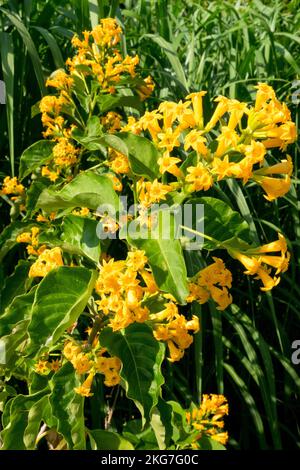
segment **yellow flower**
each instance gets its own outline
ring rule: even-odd
[[[145,251],[143,250],[134,250],[136,251],[132,251],[128,252],[126,262],[127,266],[135,271],[137,271],[142,270],[147,262],[147,258],[145,255]]]
[[[51,249],[47,249],[42,252],[35,263],[34,262],[29,271],[29,277],[44,277],[53,269],[60,266],[63,266],[63,262],[61,249],[58,247]]]
[[[206,124],[205,129],[207,131],[211,130],[222,116],[228,111],[229,101],[231,101],[227,98],[223,96],[219,96],[214,100],[218,103],[216,108],[209,122]]]
[[[74,390],[76,393],[84,397],[89,397],[93,395],[91,392],[90,392],[93,380],[95,374],[94,371],[91,371],[88,376],[86,380],[78,387],[75,387]]]
[[[130,169],[128,157],[118,152],[115,152],[115,156],[113,160],[109,163],[110,167],[115,173],[120,174],[125,174],[129,173]]]
[[[73,357],[71,361],[74,368],[79,374],[83,374],[87,372],[92,368],[93,362],[90,360],[88,355],[83,353],[80,353]]]
[[[266,152],[265,146],[260,142],[253,140],[252,139],[250,145],[245,145],[244,150],[245,156],[250,158],[253,164],[258,163],[262,163],[264,159]]]
[[[262,188],[266,193],[264,196],[267,200],[272,201],[278,198],[283,196],[290,190],[291,182],[290,178],[287,174],[284,178],[274,178],[257,174],[253,174],[253,178]]]
[[[204,190],[208,190],[213,184],[213,179],[212,177],[205,167],[200,163],[195,167],[191,166],[187,169],[189,175],[186,176],[186,182],[188,183],[192,183],[190,186],[190,190],[191,192],[195,191]]]
[[[35,365],[35,371],[40,374],[45,374],[49,372],[50,371],[49,367],[48,362],[43,360],[39,360]]]
[[[217,137],[218,145],[215,155],[216,157],[220,157],[230,150],[236,149],[238,143],[239,137],[237,133],[229,127],[223,126],[221,130],[221,134]]]
[[[180,169],[175,165],[181,161],[179,158],[171,157],[168,151],[166,151],[161,158],[158,159],[158,163],[160,166],[159,171],[160,169],[160,173],[165,174],[163,173],[168,172],[172,174],[177,177],[181,177],[182,173]]]
[[[274,91],[272,87],[264,83],[259,82],[257,86],[254,87],[258,90],[256,96],[255,107],[255,111],[256,111],[260,109],[265,105],[268,100],[276,100],[276,96]]]
[[[185,136],[185,139],[184,150],[188,150],[191,147],[201,155],[206,156],[208,152],[206,145],[207,139],[202,135],[202,131],[200,131],[195,129],[191,131]]]
[[[229,129],[233,130],[235,129],[237,125],[241,121],[243,114],[247,111],[247,107],[246,103],[240,102],[237,100],[232,99],[234,100],[229,100],[228,105],[228,112],[230,113],[230,117],[227,125]]]
[[[203,106],[202,102],[203,96],[207,95],[207,91],[199,91],[201,92],[197,92],[189,94],[186,98],[187,99],[191,99],[193,107],[195,122],[195,124],[201,128],[203,128]]]
[[[184,355],[184,351],[183,349],[179,349],[174,343],[173,341],[169,340],[168,339],[167,343],[170,355],[169,361],[171,362],[175,362],[180,360],[183,356]]]
[[[53,171],[49,170],[48,166],[43,166],[41,170],[41,175],[49,178],[50,180],[50,181],[54,182],[58,179],[59,175],[59,171]]]
[[[174,130],[170,127],[166,129],[164,133],[159,133],[158,136],[159,141],[158,146],[160,148],[165,148],[170,152],[176,147],[180,146],[180,143],[178,139],[179,135],[178,131],[172,131]]]
[[[282,160],[278,163],[271,166],[267,166],[260,169],[256,171],[255,172],[256,175],[268,175],[281,174],[285,174],[289,176],[291,176],[293,171],[293,165],[291,157],[287,154],[287,159],[283,160]]]

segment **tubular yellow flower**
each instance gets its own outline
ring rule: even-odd
[[[164,148],[170,152],[175,148],[173,147],[179,147],[180,143],[178,139],[179,135],[177,131],[175,131],[171,128],[167,128],[164,133],[159,133],[158,136],[159,141],[158,146],[160,148]]]
[[[90,372],[87,378],[83,383],[83,384],[78,387],[75,387],[74,390],[76,393],[84,397],[89,397],[93,395],[90,391],[95,373],[93,370],[92,372]]]
[[[270,100],[276,100],[276,96],[273,88],[270,86],[264,83],[259,82],[257,86],[254,87],[258,90],[256,96],[255,107],[255,111],[257,111],[263,107],[269,99]]]
[[[208,152],[206,145],[207,139],[202,135],[202,131],[196,130],[195,129],[191,131],[185,137],[184,150],[188,150],[191,147],[201,155],[206,156]]]
[[[253,180],[257,182],[262,188],[266,193],[264,196],[267,200],[272,201],[276,199],[285,195],[289,190],[291,185],[291,181],[289,176],[287,175],[283,178],[274,178],[257,174],[253,174]]]
[[[158,159],[158,163],[160,166],[160,173],[163,174],[166,172],[168,172],[173,175],[177,177],[182,177],[183,175],[181,171],[176,165],[182,161],[179,158],[171,157],[168,151],[166,151],[161,158]]]
[[[187,99],[191,99],[193,107],[195,122],[195,124],[201,128],[203,128],[203,105],[202,101],[203,97],[207,94],[207,91],[199,91],[201,92],[197,92],[189,94],[186,98]]]
[[[228,104],[228,112],[230,113],[230,117],[227,125],[229,129],[234,130],[239,122],[241,121],[242,117],[245,112],[247,108],[247,107],[246,103],[240,102],[237,100],[230,100]]]
[[[226,153],[226,151],[231,150],[236,148],[238,143],[239,137],[235,131],[226,126],[223,126],[221,130],[221,134],[217,137],[218,145],[215,155],[216,157],[220,157]]]
[[[211,130],[222,116],[228,111],[229,101],[229,99],[223,96],[219,96],[214,100],[218,103],[216,108],[211,118],[207,124],[206,123],[205,130],[207,131]]]
[[[260,169],[254,172],[257,175],[268,175],[281,174],[285,174],[289,176],[291,176],[293,171],[293,165],[291,157],[287,154],[287,159],[279,161],[281,162],[271,166],[267,166]]]

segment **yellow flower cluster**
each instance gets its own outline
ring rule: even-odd
[[[187,96],[185,102],[162,102],[157,109],[146,113],[140,118],[139,123],[143,130],[148,132],[154,142],[163,154],[159,160],[161,174],[169,173],[177,177],[181,185],[186,192],[205,191],[211,188],[214,182],[227,178],[234,178],[241,179],[244,184],[251,179],[263,188],[266,198],[271,201],[287,192],[290,186],[290,178],[293,168],[290,156],[273,166],[268,166],[267,153],[268,148],[278,147],[284,151],[288,145],[296,140],[296,125],[291,120],[290,112],[285,104],[279,102],[272,87],[266,84],[258,83],[256,101],[253,107],[235,100],[220,96],[215,99],[217,105],[209,121],[205,125],[203,117],[203,106],[202,102],[205,91],[196,92]],[[179,150],[183,146],[184,151],[191,151],[196,154],[193,163],[186,167],[186,176],[178,166],[182,163]]]
[[[213,257],[214,263],[201,270],[194,278],[192,282],[189,284],[190,294],[187,299],[188,302],[197,301],[201,304],[206,303],[211,297],[218,305],[217,310],[225,310],[232,302],[232,297],[228,290],[232,284],[232,276],[230,271],[225,266],[224,262],[220,258]]]
[[[60,266],[64,265],[62,257],[62,253],[60,247],[56,247],[51,249],[45,249],[39,254],[38,258],[31,266],[29,272],[29,277],[44,277],[53,269]]]
[[[83,123],[81,115],[73,96],[76,91],[76,83],[80,82],[84,84],[86,91],[88,91],[87,76],[99,85],[99,94],[115,94],[117,86],[122,87],[122,78],[127,77],[133,78],[137,75],[136,68],[139,61],[138,56],[123,58],[117,47],[120,41],[122,31],[116,20],[111,18],[101,19],[100,23],[91,31],[83,31],[83,40],[75,35],[71,43],[77,50],[73,58],[69,58],[66,63],[68,71],[60,69],[53,73],[46,82],[47,86],[56,89],[57,96],[50,95],[43,97],[40,103],[40,110],[42,114],[42,123],[45,128],[44,137],[52,139],[55,143],[51,161],[41,169],[41,174],[54,183],[63,171],[69,176],[72,168],[78,164],[81,152],[80,148],[72,138],[72,132],[76,126],[81,127]],[[122,116],[114,111],[110,111],[99,119],[105,132],[113,133],[122,128]],[[150,95],[154,87],[150,76],[144,80],[140,79],[136,87],[136,91],[142,100]],[[129,167],[124,156],[111,160],[113,172],[124,174],[128,172]],[[129,130],[128,126],[132,127],[135,120],[132,116],[122,130]],[[90,105],[92,111],[96,102],[95,98]],[[75,116],[70,124],[69,115]]]
[[[224,423],[223,419],[225,415],[228,415],[229,410],[226,398],[222,395],[210,394],[211,395],[204,394],[200,407],[186,412],[186,419],[191,432],[195,431],[199,431],[196,436],[192,446],[192,447],[196,449],[200,447],[197,443],[201,437],[205,436],[209,437],[226,446],[228,439],[228,432],[224,432]]]
[[[155,322],[154,325],[154,337],[159,341],[166,341],[167,343],[170,356],[169,360],[172,362],[178,361],[184,356],[184,350],[188,348],[193,341],[193,336],[188,332],[193,331],[195,334],[199,329],[199,322],[198,317],[193,316],[191,320],[187,320],[183,315],[179,314],[177,305],[172,301],[165,304],[165,309],[158,313],[150,315],[150,319]]]
[[[84,66],[84,76],[90,75],[97,80],[101,87],[102,91],[106,91],[114,94],[116,86],[124,76],[128,75],[132,78],[136,76],[136,67],[139,62],[138,56],[131,57],[127,55],[124,59],[120,54],[120,50],[116,47],[121,39],[122,30],[115,19],[110,18],[100,19],[100,24],[95,27],[92,31],[84,31],[82,40],[76,35],[72,40],[72,45],[78,50],[74,57],[67,60],[67,65],[71,73],[77,73],[80,67]],[[145,87],[145,91],[141,90],[142,94],[147,94],[151,88],[152,84],[146,81],[143,86]]]
[[[0,190],[0,195],[14,195],[21,196],[24,194],[25,190],[24,186],[20,183],[18,181],[17,177],[10,178],[12,177],[8,176],[6,177],[5,177],[3,182],[1,192]]]
[[[228,250],[230,255],[241,262],[246,269],[245,274],[256,276],[255,278],[261,280],[263,284],[261,290],[266,291],[270,290],[280,282],[280,278],[277,275],[284,272],[288,269],[290,254],[287,250],[287,244],[284,236],[279,233],[278,236],[278,240],[255,248],[250,248],[242,252],[236,249],[232,248]],[[270,276],[272,268],[275,272],[274,277]]]
[[[67,360],[71,362],[76,372],[80,375],[88,373],[88,376],[81,386],[75,388],[76,393],[86,397],[91,396],[90,392],[93,380],[96,373],[100,373],[104,375],[104,384],[107,386],[116,386],[120,381],[120,377],[119,373],[122,364],[119,358],[115,357],[107,357],[103,355],[107,352],[105,348],[95,349],[85,353],[83,346],[73,341],[67,341],[64,346],[63,353]]]
[[[159,202],[166,199],[166,195],[172,190],[172,186],[164,184],[160,182],[156,179],[152,182],[148,181],[144,181],[142,177],[137,183],[137,187],[138,199],[141,206],[146,208],[150,206],[151,204]]]
[[[37,227],[32,227],[30,232],[24,232],[17,236],[16,241],[19,243],[26,243],[29,245],[26,247],[28,254],[33,255],[41,254],[45,248],[45,246],[41,246],[38,250],[37,248],[39,243],[38,240],[38,235],[40,231],[41,230]]]
[[[103,260],[98,279],[95,286],[96,292],[100,295],[100,300],[96,301],[98,305],[98,309],[105,315],[110,315],[110,325],[114,331],[124,328],[134,322],[143,322],[147,320],[149,315],[149,309],[141,305],[145,294],[149,293],[149,289],[153,289],[154,281],[151,274],[144,268],[148,258],[146,258],[143,250],[136,250],[138,251],[129,252],[126,260],[115,261],[113,258],[108,261]],[[145,286],[141,286],[142,279]]]

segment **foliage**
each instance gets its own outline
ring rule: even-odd
[[[0,10],[2,76],[6,83],[7,105],[0,107],[2,179],[0,254],[1,261],[0,336],[6,354],[1,369],[2,449],[54,448],[59,449],[221,449],[229,440],[222,418],[230,411],[226,423],[232,448],[299,446],[293,403],[300,380],[290,361],[290,345],[299,309],[297,283],[299,222],[297,208],[297,110],[290,93],[299,72],[296,58],[299,53],[299,13],[294,2],[184,2],[131,2],[73,2],[53,2],[2,2]],[[192,227],[181,224],[169,208],[187,203],[194,209],[204,204],[204,234],[199,227],[201,216],[194,218]],[[120,196],[135,204],[132,214],[124,216]],[[196,237],[201,246],[191,249]]]

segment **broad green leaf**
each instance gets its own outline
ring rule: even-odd
[[[251,241],[249,227],[248,223],[241,217],[239,213],[231,209],[229,205],[218,199],[211,197],[203,197],[190,200],[189,203],[193,205],[199,204],[203,204],[203,217],[201,220],[204,224],[203,230],[205,235],[212,237],[217,240],[223,242],[236,237],[241,239],[247,242]],[[216,248],[216,243],[213,242],[204,238],[203,249],[211,250]],[[193,220],[193,229],[197,231],[197,225],[200,226],[200,220]]]
[[[81,384],[79,377],[76,373],[71,363],[67,362],[58,372],[56,372],[50,382],[50,387],[52,391],[50,398],[50,402],[53,415],[57,418],[58,422],[57,431],[62,434],[66,441],[70,450],[84,450],[85,448],[84,404],[84,398],[75,392],[73,388],[80,386]]]
[[[92,450],[135,450],[132,444],[121,436],[115,432],[108,431],[100,429],[93,430],[87,430],[89,436]]]
[[[20,160],[19,175],[20,180],[21,180],[30,174],[38,167],[42,165],[48,161],[51,157],[53,148],[55,143],[49,140],[42,140],[36,142],[26,149],[21,156]]]
[[[27,286],[29,286],[30,281],[28,278],[28,274],[30,266],[29,262],[24,260],[20,260],[16,266],[14,271],[12,275],[7,278],[0,293],[0,312],[3,312],[5,308],[9,305],[12,300],[19,295],[23,294],[25,291]],[[0,320],[1,322],[1,315]]]
[[[142,111],[143,106],[140,100],[137,96],[115,96],[108,94],[97,97],[97,102],[99,105],[101,112],[104,113],[117,107],[131,107],[136,109]]]
[[[25,320],[29,320],[31,312],[32,302],[33,304],[36,289],[36,285],[28,293],[20,295],[15,297],[9,306],[8,306],[0,317],[0,337],[8,335],[15,325],[20,321]]]
[[[127,148],[126,146],[119,137],[113,134],[104,134],[98,117],[92,116],[88,121],[86,129],[83,131],[76,128],[72,133],[72,137],[78,142],[82,145],[88,150],[93,151],[97,150],[104,151],[106,147],[111,147],[120,152],[127,155]]]
[[[180,304],[186,304],[186,297],[188,296],[187,273],[181,245],[179,239],[174,239],[176,228],[174,218],[168,211],[158,211],[158,222],[157,227],[153,230],[151,234],[145,234],[146,238],[136,238],[132,239],[130,234],[128,237],[129,242],[145,252],[152,270],[156,283],[161,290],[172,294]]]
[[[155,434],[160,451],[161,450],[168,448],[173,433],[172,422],[172,407],[160,397],[158,403],[154,409],[151,418],[151,426]]]
[[[29,411],[27,419],[28,419],[28,423],[24,431],[23,441],[27,450],[34,450],[36,447],[36,439],[39,432],[40,427],[41,423],[44,419],[42,418],[49,413],[50,406],[49,399],[48,395],[45,395],[33,404]]]
[[[37,202],[37,208],[41,208],[47,212],[51,212],[60,209],[79,207],[87,207],[90,209],[96,210],[101,205],[109,205],[113,210],[118,211],[118,197],[113,188],[113,184],[109,178],[103,175],[99,175],[89,171],[80,174],[72,181],[57,192],[53,189],[45,189],[41,194]]]
[[[64,245],[69,245],[70,251],[73,249],[76,253],[83,254],[93,261],[97,263],[99,262],[101,251],[100,241],[96,234],[97,225],[97,221],[83,217],[72,215],[64,217],[62,229],[63,231],[62,238]]]
[[[3,441],[3,445],[1,450],[26,450],[26,446],[23,439],[25,430],[28,425],[28,416],[31,408],[45,395],[45,390],[32,395],[19,395],[9,401],[5,406],[9,406],[9,421],[1,433],[1,437]]]
[[[29,188],[27,189],[26,194],[26,219],[29,219],[34,211],[35,210],[38,199],[43,190],[47,188],[51,183],[49,179],[48,178],[40,177],[40,178],[33,181],[32,182]]]
[[[130,166],[132,171],[135,175],[142,176],[152,180],[158,177],[159,173],[159,167],[157,162],[160,156],[159,152],[153,143],[149,140],[143,137],[128,133],[123,132],[118,134],[118,138],[122,140],[126,146],[128,150],[128,154]]]
[[[67,328],[71,326],[77,319],[82,312],[86,305],[93,289],[96,277],[96,272],[82,267],[71,268],[69,267],[60,267],[49,272],[47,276],[41,281],[37,289],[32,309],[31,321],[28,328],[28,332],[30,340],[29,348],[29,354],[36,353],[45,346],[49,346],[55,343]]]
[[[220,443],[213,439],[206,436],[202,436],[198,441],[197,439],[197,444],[199,445],[201,450],[226,450],[226,447]]]
[[[165,348],[164,344],[155,340],[152,330],[147,324],[135,323],[125,329],[114,333],[111,328],[105,328],[100,335],[100,343],[102,347],[106,347],[111,355],[119,357],[123,365],[120,375],[124,381],[125,388],[127,396],[134,401],[142,416],[143,422],[148,421],[151,415],[153,408],[157,405],[164,379],[161,372],[161,366],[164,356],[164,352]]]

